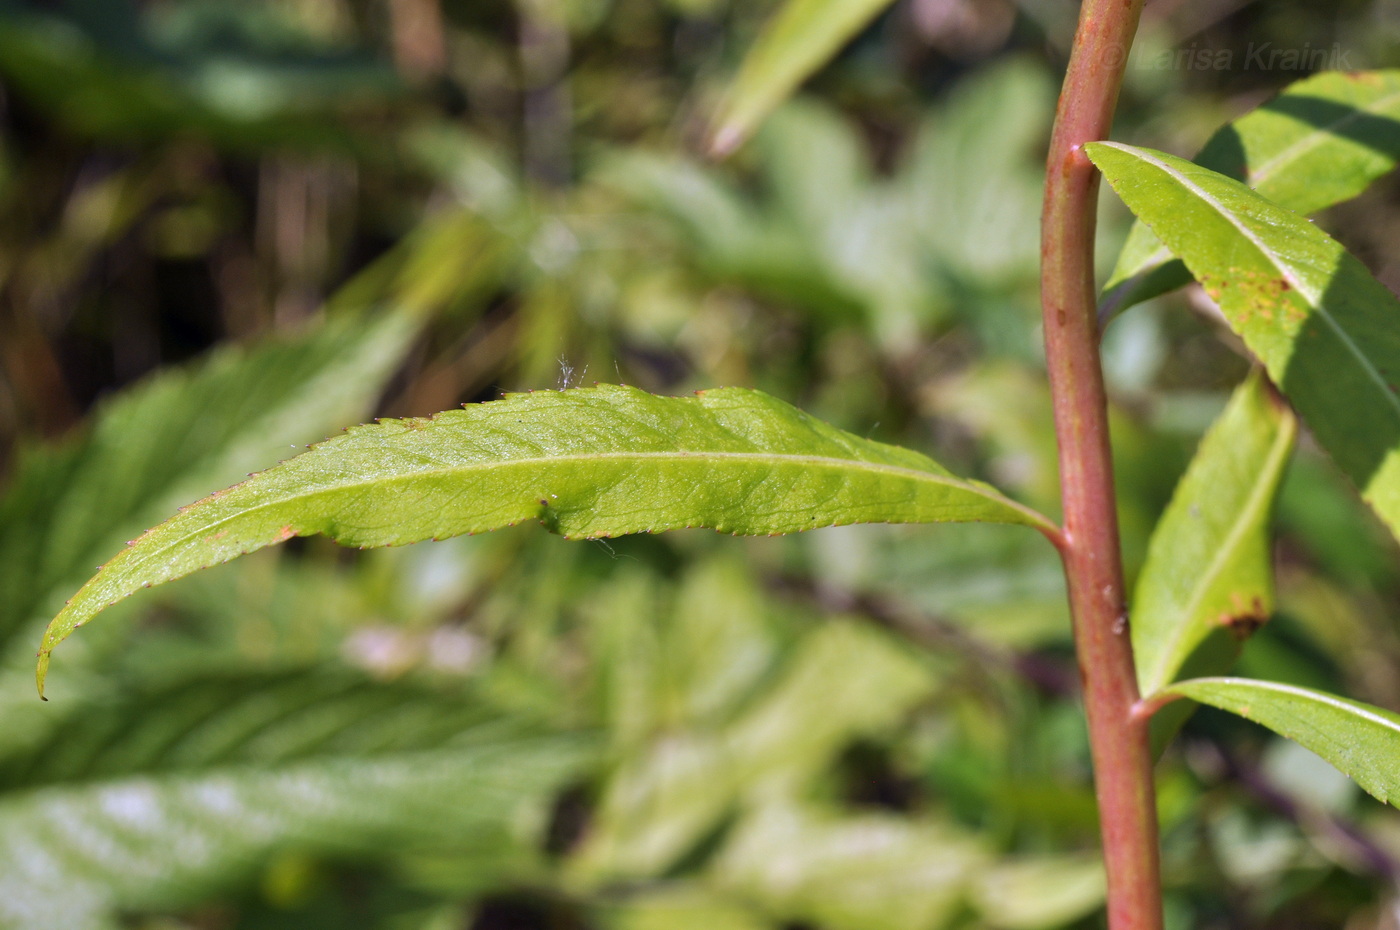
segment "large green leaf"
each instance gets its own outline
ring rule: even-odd
[[[1273,682],[1233,678],[1200,678],[1174,684],[1163,693],[1180,696],[1223,709],[1260,724],[1304,746],[1352,777],[1361,788],[1386,803],[1400,796],[1400,714],[1319,691]]]
[[[549,733],[493,712],[468,695],[447,696],[411,686],[373,684],[341,674],[304,670],[285,674],[226,674],[173,683],[88,709],[27,766],[7,766],[0,778],[0,926],[17,930],[96,927],[111,911],[179,908],[254,879],[272,854],[285,851],[373,859],[427,849],[479,853],[500,880],[529,865],[552,796],[591,755],[587,738]]]
[[[115,687],[101,698],[81,700],[74,720],[29,753],[0,761],[0,792],[8,793],[66,783],[103,781],[229,766],[284,764],[326,756],[365,758],[429,749],[469,740],[499,724],[499,715],[471,695],[437,693],[427,688],[404,683],[382,684],[345,670],[295,664],[282,670],[250,669],[238,660],[220,667],[186,660],[165,663],[162,671],[139,680],[135,686]]]
[[[1087,149],[1120,196],[1183,259],[1248,347],[1262,360],[1271,377],[1295,405],[1320,442],[1393,532],[1400,532],[1400,320],[1400,301],[1343,247],[1304,218],[1270,202],[1238,182],[1173,156],[1113,143],[1095,143]]]
[[[722,154],[732,151],[785,99],[807,78],[829,60],[840,48],[894,0],[786,0],[784,6],[766,27],[746,57],[715,122],[713,148]]]
[[[241,484],[191,505],[114,556],[51,622],[40,653],[40,685],[53,647],[99,611],[138,590],[297,536],[321,533],[343,544],[364,547],[394,545],[480,532],[535,519],[564,536],[598,537],[702,526],[734,534],[778,534],[854,522],[984,521],[1023,524],[1050,531],[1046,519],[979,482],[960,480],[923,455],[846,434],[758,391],[722,388],[689,398],[665,398],[619,385],[514,396],[423,419],[387,420],[355,428]]]
[[[1326,72],[1295,83],[1276,98],[1218,130],[1194,161],[1200,165],[1244,182],[1266,198],[1297,213],[1310,214],[1355,197],[1378,178],[1393,170],[1400,158],[1400,70],[1362,72]],[[1106,304],[1113,312],[1189,283],[1190,274],[1141,219],[1132,229],[1106,287]]]
[[[1254,375],[1243,384],[1205,438],[1154,533],[1133,600],[1131,630],[1139,684],[1143,694],[1151,696],[1173,680],[1193,653],[1214,632],[1238,641],[1271,616],[1273,604],[1272,549],[1268,526],[1273,501],[1296,435],[1296,419],[1270,394],[1262,378]]]
[[[902,169],[894,178],[896,200],[908,207],[919,239],[928,246],[925,260],[977,290],[1005,290],[1037,276],[1039,253],[1039,217],[1041,208],[1043,147],[1054,112],[1058,83],[1038,59],[1011,57],[970,72],[952,87],[943,105],[923,118],[902,160]],[[1010,326],[1003,318],[988,326]]]

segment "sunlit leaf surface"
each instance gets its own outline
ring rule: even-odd
[[[1262,360],[1272,379],[1295,405],[1314,434],[1394,533],[1400,531],[1400,349],[1400,301],[1338,243],[1302,217],[1267,200],[1240,183],[1171,155],[1112,143],[1096,143],[1088,151],[1120,196],[1182,259],[1250,349]]]
[[[1326,72],[1295,83],[1275,99],[1219,129],[1194,160],[1197,164],[1244,182],[1268,199],[1304,216],[1356,197],[1377,179],[1393,170],[1400,159],[1400,70],[1360,72]],[[1106,287],[1108,305],[1115,311],[1188,284],[1191,275],[1141,220],[1132,229]]]

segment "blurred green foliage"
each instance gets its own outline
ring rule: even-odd
[[[908,930],[1096,927],[1102,892],[1093,801],[1058,560],[1034,533],[996,527],[850,527],[773,540],[735,540],[698,532],[570,544],[537,529],[352,555],[311,539],[155,590],[69,646],[46,705],[31,697],[38,630],[95,564],[175,508],[367,415],[422,415],[501,392],[616,380],[666,394],[731,383],[764,389],[856,433],[904,443],[1053,512],[1056,468],[1035,312],[1040,160],[1076,5],[995,0],[905,0],[876,22],[728,163],[699,154],[719,88],[771,9],[720,0],[281,0],[68,1],[0,4],[0,424],[6,480],[0,525],[0,928],[221,928]],[[1395,928],[1400,820],[1309,755],[1237,719],[1202,709],[1158,769],[1172,928]],[[1240,670],[1400,708],[1400,582],[1394,545],[1323,456],[1307,443],[1284,479],[1276,617],[1245,648]],[[1124,100],[1121,137],[1189,155],[1222,122],[1301,74],[1148,68],[1160,50],[1338,42],[1364,67],[1394,65],[1399,43],[1393,3],[1201,2],[1150,6]],[[1128,310],[1105,334],[1126,552],[1133,572],[1193,447],[1249,365],[1190,291]],[[1322,220],[1393,283],[1394,186],[1383,186]],[[1105,207],[1105,268],[1128,225]]]

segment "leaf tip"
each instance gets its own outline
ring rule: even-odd
[[[729,120],[717,126],[711,135],[706,147],[709,157],[716,160],[721,160],[734,153],[744,141],[747,134],[742,123],[733,120]]]
[[[50,660],[51,645],[44,645],[37,654],[36,675],[36,687],[40,701],[49,701],[45,694],[45,686]]]

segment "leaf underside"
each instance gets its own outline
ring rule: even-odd
[[[1385,803],[1400,796],[1400,714],[1322,692],[1279,683],[1232,678],[1202,678],[1174,684],[1165,693],[1186,697],[1233,713],[1260,724],[1316,753],[1356,781],[1364,790]]]
[[[96,701],[36,753],[0,765],[0,927],[30,930],[108,926],[114,911],[182,909],[211,893],[245,886],[273,854],[290,851],[374,861],[420,848],[477,849],[507,870],[524,839],[515,840],[522,816],[537,817],[557,790],[591,761],[593,750],[587,737],[551,732],[496,711],[475,694],[445,695],[404,683],[378,684],[324,668],[278,673],[236,671],[201,675]]]
[[[103,566],[51,623],[41,647],[38,674],[41,690],[50,650],[99,611],[134,592],[297,536],[322,534],[351,547],[391,546],[491,530],[533,519],[565,537],[601,537],[699,526],[742,535],[778,534],[858,522],[993,522],[1028,525],[1052,533],[1050,521],[979,482],[959,479],[918,453],[848,435],[760,392],[728,387],[687,398],[656,397],[634,388],[606,385],[595,388],[516,395],[423,419],[390,420],[359,426],[228,490],[215,493],[149,531]]]
[[[1309,215],[1355,197],[1400,163],[1400,69],[1362,72],[1325,72],[1293,84],[1273,100],[1219,129],[1194,160],[1197,164],[1246,183],[1264,197],[1296,213]],[[1105,307],[1113,313],[1183,286],[1190,282],[1190,274],[1143,221],[1134,224],[1105,289]]]
[[[1264,364],[1273,382],[1288,396],[1320,442],[1393,532],[1400,532],[1400,318],[1400,301],[1343,247],[1304,218],[1270,202],[1238,182],[1173,156],[1113,143],[1090,145],[1087,151],[1128,206],[1180,257],[1219,307],[1230,326]]]

